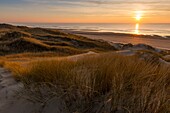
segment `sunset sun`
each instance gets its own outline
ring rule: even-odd
[[[136,11],[136,16],[135,17],[136,21],[140,21],[142,17],[142,11]]]

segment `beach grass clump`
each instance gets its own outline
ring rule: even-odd
[[[24,66],[23,65],[21,62],[14,62],[8,61],[4,61],[2,65],[2,67],[10,71],[11,71],[12,74],[15,79],[15,80],[20,81],[22,77],[21,76],[25,74],[23,73],[26,73],[27,68]]]
[[[164,57],[165,61],[170,62],[170,55],[168,55]]]
[[[5,63],[3,60],[0,60],[0,67],[3,67]]]
[[[136,57],[124,56],[113,54],[103,54],[101,55],[91,56],[80,59],[76,61],[72,61],[67,59],[63,60],[53,60],[34,62],[26,69],[23,76],[21,79],[24,84],[25,88],[25,93],[31,101],[35,101],[43,103],[45,105],[54,98],[60,98],[63,102],[66,107],[65,107],[70,113],[74,112],[83,113],[114,113],[118,112],[125,113],[167,113],[170,106],[169,100],[170,94],[169,90],[170,88],[170,67],[140,60]]]

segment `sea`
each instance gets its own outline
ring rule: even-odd
[[[11,23],[17,25],[22,25],[32,27],[52,28],[57,29],[67,29],[81,31],[99,32],[106,32],[123,33],[136,34],[151,35],[155,35],[164,36],[162,37],[170,36],[170,23],[154,23],[148,24],[138,23],[134,24],[110,23]]]

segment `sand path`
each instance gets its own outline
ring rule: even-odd
[[[1,68],[0,69],[0,113],[3,113],[2,110],[3,112],[3,108],[7,105],[11,105],[12,104],[12,100],[10,99],[13,99],[15,90],[17,90],[18,86],[18,84],[11,75],[11,73],[5,69]]]
[[[54,100],[49,102],[48,105],[43,108],[43,110],[42,111],[42,107],[40,103],[33,103],[26,99],[20,96],[17,95],[20,94],[21,89],[22,91],[23,85],[20,83],[15,81],[14,77],[12,77],[12,74],[7,70],[3,68],[0,68],[0,113],[68,113],[60,110],[61,105],[59,105],[59,101],[54,99]]]

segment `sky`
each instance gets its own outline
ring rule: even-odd
[[[137,21],[141,23],[170,23],[170,0],[0,0],[0,22],[7,22],[30,23],[136,23]],[[139,19],[139,15],[141,20],[137,19],[137,15]]]

